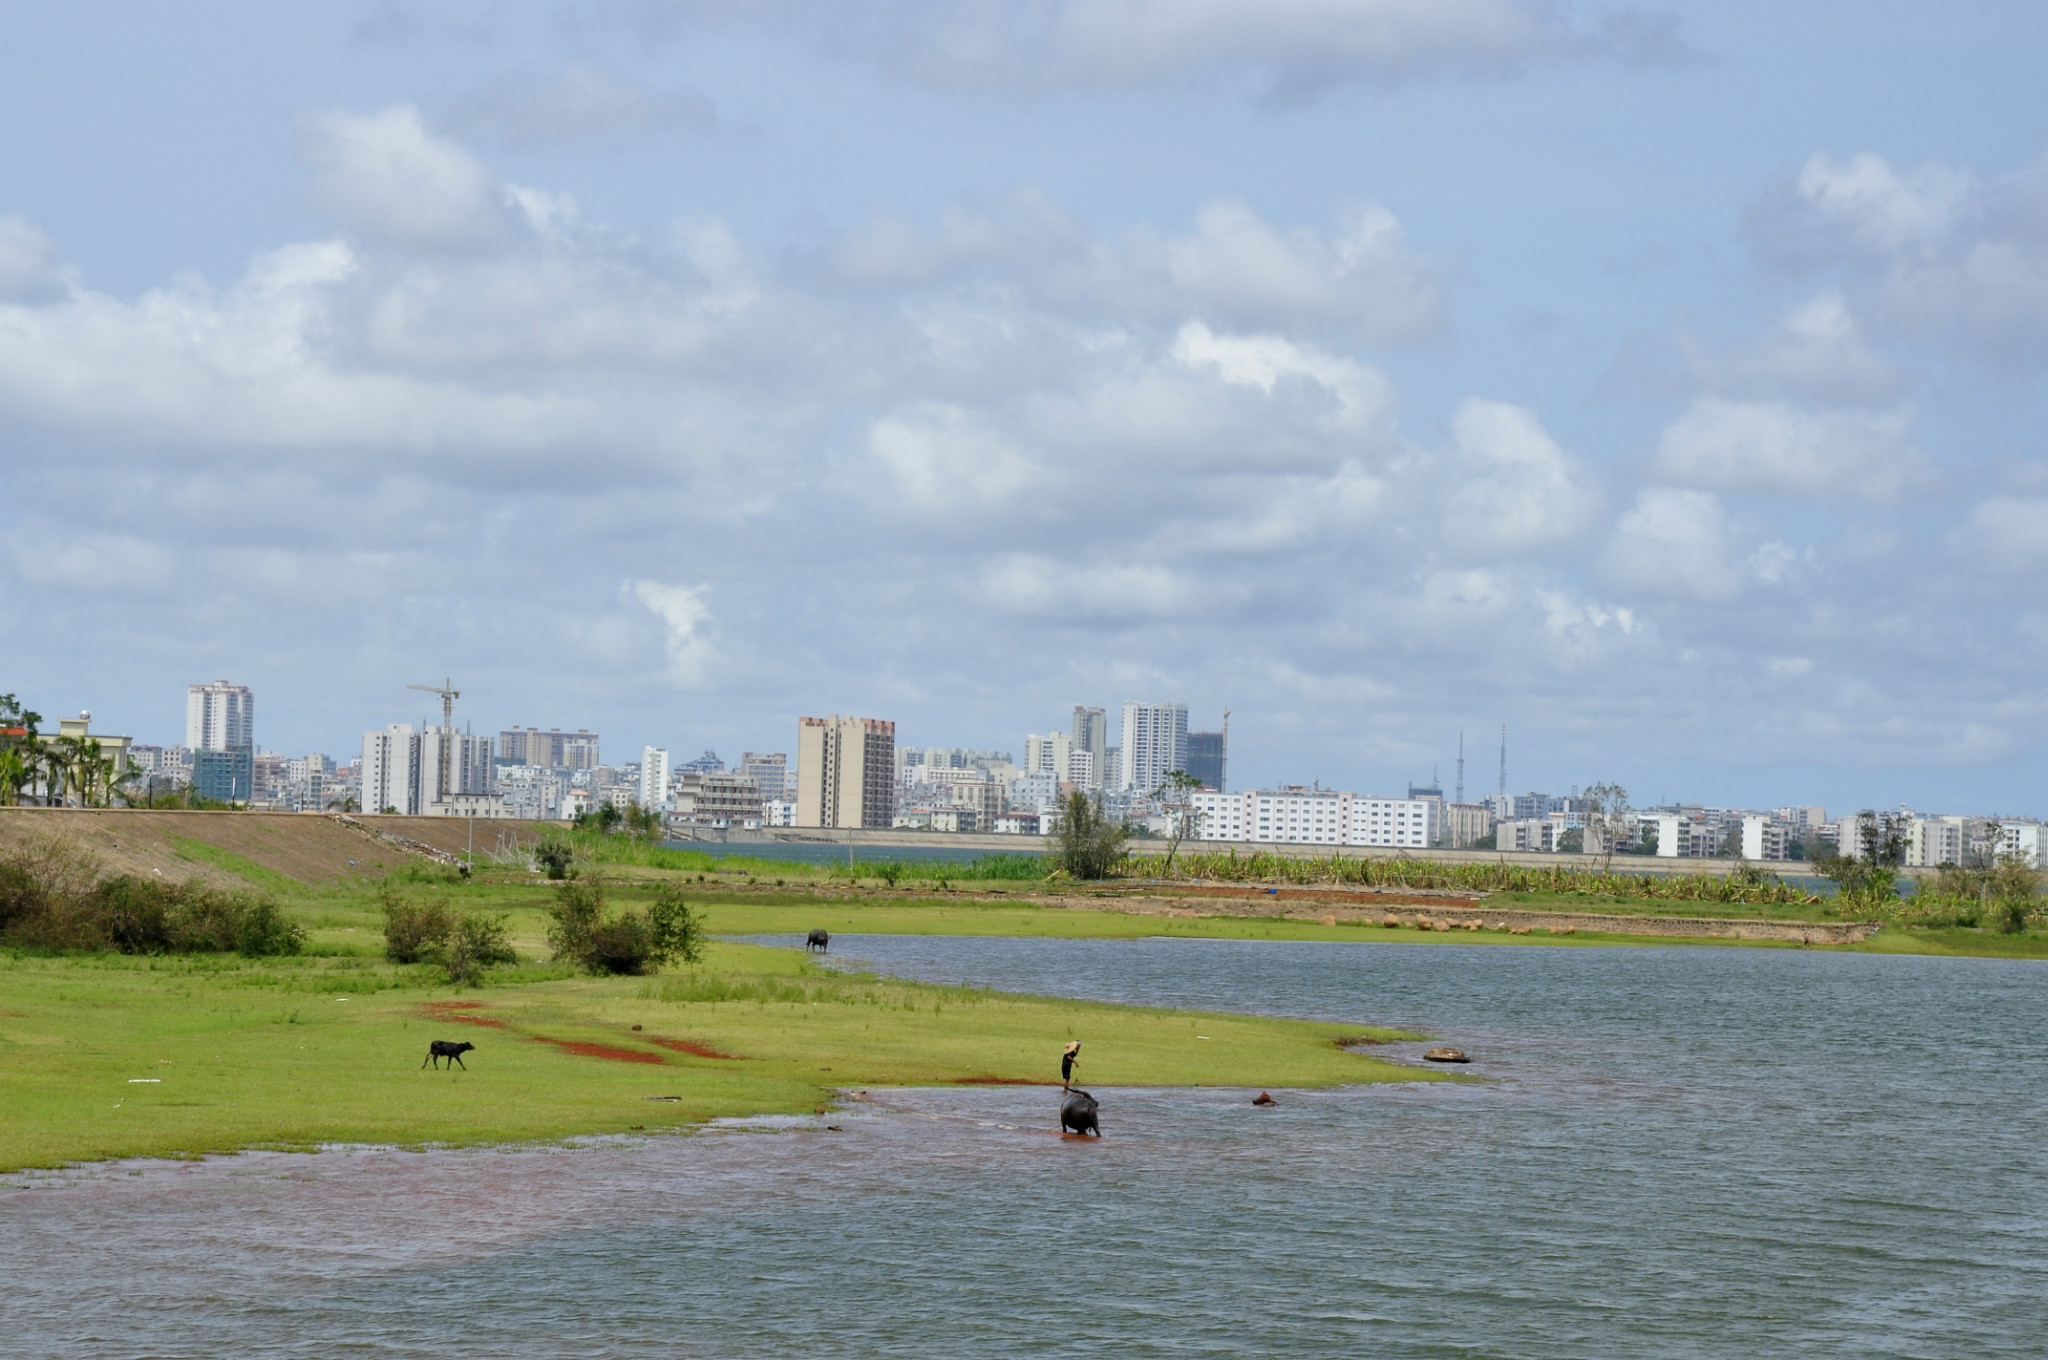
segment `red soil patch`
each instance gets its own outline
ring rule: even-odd
[[[954,1084],[969,1085],[1034,1086],[1050,1086],[1051,1082],[1032,1079],[1010,1078],[991,1075],[982,1075],[957,1079]]]
[[[573,1054],[619,1061],[661,1064],[666,1062],[659,1055],[584,1042],[556,1039],[543,1036],[525,1036],[535,1041],[551,1045]]]
[[[648,1036],[647,1041],[663,1048],[710,1059],[729,1060],[743,1060],[741,1056],[722,1052],[705,1045],[685,1040]]]
[[[467,1023],[497,1029],[507,1028],[504,1021],[463,1012],[481,1008],[482,1002],[434,1002],[423,1004],[422,1010],[429,1018],[446,1022]]]

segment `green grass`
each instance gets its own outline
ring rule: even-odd
[[[1095,1085],[1319,1086],[1434,1076],[1355,1054],[1339,1043],[1410,1036],[1369,1027],[1114,1006],[837,974],[816,968],[796,952],[717,942],[700,968],[648,978],[591,979],[533,965],[466,993],[432,982],[434,969],[393,967],[363,951],[287,960],[0,956],[0,1171],[126,1156],[188,1156],[253,1147],[309,1147],[327,1142],[469,1145],[688,1125],[716,1116],[816,1110],[839,1088],[1049,1079],[1068,1038],[1086,1040],[1085,1076]],[[479,1046],[462,1072],[419,1070],[430,1038],[468,1039]],[[655,1044],[662,1037],[735,1057],[712,1058]],[[630,1062],[561,1046],[584,1044],[644,1059]]]
[[[234,852],[187,836],[171,833],[167,837],[175,857],[187,862],[209,866],[239,877],[249,884],[283,897],[293,897],[305,892],[305,885]]]

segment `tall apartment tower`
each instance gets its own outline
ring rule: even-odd
[[[1174,771],[1188,768],[1188,707],[1186,703],[1143,704],[1134,701],[1124,704],[1119,789],[1139,795],[1150,794]]]
[[[222,751],[253,747],[253,694],[248,687],[220,681],[212,684],[192,684],[188,689],[186,745],[189,749]]]
[[[487,736],[475,736],[450,727],[428,726],[419,737],[420,750],[421,786],[415,799],[424,813],[431,804],[456,795],[491,793],[495,788],[496,778],[492,753],[492,739]],[[448,787],[441,787],[444,773]],[[365,809],[377,810],[365,801]]]
[[[640,770],[640,782],[637,796],[639,804],[643,809],[659,810],[667,803],[670,775],[670,754],[667,749],[650,747],[644,747]]]
[[[220,681],[210,684],[195,684],[188,687],[186,746],[194,752],[192,785],[200,797],[230,802],[248,802],[253,798],[254,754],[253,731],[253,695],[248,687]]]
[[[799,719],[797,770],[796,825],[804,827],[886,829],[892,825],[895,805],[894,772],[895,724],[891,721],[833,715],[826,718],[803,717]]]
[[[1071,742],[1073,751],[1088,753],[1091,757],[1094,774],[1089,786],[1091,791],[1100,792],[1104,777],[1109,771],[1107,759],[1107,718],[1104,708],[1076,705],[1074,709]]]
[[[422,799],[422,735],[409,724],[393,724],[384,729],[366,731],[363,735],[360,805],[365,813],[376,814],[389,810],[399,815],[420,815],[428,798]],[[429,771],[429,783],[436,775]]]

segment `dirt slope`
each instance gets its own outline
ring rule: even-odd
[[[350,877],[377,877],[393,866],[426,862],[421,858],[320,814],[0,808],[0,848],[31,838],[55,834],[71,837],[95,854],[107,871],[184,878],[201,877],[232,887],[248,887],[248,879],[208,857],[205,846],[229,853],[301,883],[322,884]],[[361,819],[365,825],[460,854],[469,847],[469,823],[459,818],[371,817]],[[492,820],[477,823],[475,848],[480,861],[496,850],[532,842],[549,824]]]

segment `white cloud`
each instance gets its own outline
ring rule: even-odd
[[[888,475],[887,494],[875,497],[885,505],[901,505],[924,514],[976,513],[1001,509],[1042,480],[1038,469],[982,420],[957,406],[927,404],[877,420],[868,433],[868,451]]]
[[[163,588],[173,560],[164,547],[129,533],[80,532],[44,522],[9,538],[8,545],[18,574],[27,582],[40,588],[69,590],[92,594],[154,594]]]
[[[709,635],[713,619],[706,601],[707,589],[642,579],[629,583],[632,594],[660,619],[666,631],[665,643],[669,678],[680,688],[692,689],[706,687],[718,656]]]
[[[1182,618],[1198,613],[1217,617],[1233,611],[1244,593],[1233,585],[1208,585],[1189,574],[1161,564],[1103,561],[1087,562],[1059,560],[1039,554],[1011,553],[992,558],[981,573],[979,598],[1008,613],[1070,623],[1133,622]]]
[[[1795,267],[1833,266],[1844,272],[1844,295],[1861,325],[1873,332],[1933,340],[2005,358],[2038,357],[2048,340],[2048,157],[1995,180],[1936,163],[1905,171],[1871,152],[1841,162],[1817,152],[1783,196],[1760,207],[1753,225],[1764,256]]]
[[[773,17],[795,24],[835,51],[861,56],[912,82],[963,95],[1026,94],[1065,89],[1121,89],[1167,82],[1251,75],[1277,100],[1300,100],[1345,84],[1387,85],[1446,75],[1509,74],[1535,63],[1599,54],[1636,62],[1682,58],[1684,50],[1669,25],[1628,11],[1610,13],[1593,29],[1573,26],[1562,8],[1529,0],[890,0],[856,9],[815,0],[735,6],[728,0],[669,0],[665,12],[705,20]]]
[[[1661,434],[1654,459],[1658,475],[1676,483],[1719,491],[1775,494],[1809,499],[1890,502],[1923,484],[1929,475],[1927,460],[1910,438],[1913,410],[1904,407],[1884,412],[1805,412],[1782,403],[1742,403],[1710,398],[1696,402]]]
[[[1183,325],[1173,343],[1172,356],[1192,369],[1214,369],[1227,383],[1256,388],[1271,397],[1277,386],[1289,379],[1306,380],[1328,394],[1333,403],[1323,421],[1329,429],[1358,433],[1374,429],[1388,420],[1395,402],[1391,385],[1380,373],[1360,363],[1271,335],[1231,336],[1217,334],[1198,321]]]
[[[509,226],[504,190],[481,164],[458,145],[430,134],[413,105],[398,105],[366,116],[334,111],[306,119],[301,152],[313,174],[311,193],[317,203],[365,238],[412,248],[457,249],[487,245],[501,238]]]
[[[18,215],[0,216],[0,303],[32,303],[56,300],[67,293],[67,280],[59,265],[54,245],[46,233],[25,217]]]
[[[1193,233],[1159,242],[1156,248],[1176,294],[1204,315],[1244,329],[1331,326],[1374,342],[1401,342],[1429,337],[1443,329],[1446,302],[1432,263],[1408,249],[1404,231],[1392,213],[1372,203],[1353,210],[1338,231],[1328,236],[1301,229],[1281,233],[1239,201],[1216,201],[1199,210]]]
[[[448,112],[447,125],[459,132],[487,132],[514,146],[529,147],[571,143],[619,135],[658,132],[711,133],[719,128],[718,112],[712,101],[700,92],[687,89],[648,90],[638,86],[605,64],[587,60],[570,63],[556,75],[529,70],[505,73],[478,84],[454,101]]]
[[[1731,601],[1745,586],[1739,569],[1731,563],[1731,533],[1717,498],[1701,491],[1651,487],[1640,492],[1628,510],[1620,517],[1606,553],[1606,570],[1618,589],[1632,589],[1653,596],[1678,596],[1713,602]]]
[[[1996,568],[2010,570],[2035,569],[2048,559],[2048,497],[1999,496],[1982,501],[1972,511],[1969,541],[1972,555],[1987,561]]]
[[[1378,204],[1354,205],[1329,229],[1276,227],[1239,200],[1215,200],[1202,205],[1189,229],[1178,232],[1135,230],[1098,237],[1042,194],[1024,191],[998,200],[947,207],[928,231],[894,216],[878,216],[837,244],[823,262],[835,279],[862,287],[894,289],[957,286],[973,280],[1015,290],[1068,317],[1174,324],[1192,319],[1234,330],[1316,334],[1379,345],[1410,344],[1440,336],[1448,327],[1448,308],[1436,260],[1411,247],[1396,216]]]
[[[1685,346],[1692,373],[1700,385],[1723,396],[1778,398],[1789,395],[1845,404],[1883,403],[1896,399],[1908,383],[1905,375],[1869,343],[1841,293],[1831,291],[1810,299],[1783,316],[1762,342],[1718,356],[1689,344]]]
[[[1454,553],[1503,557],[1556,546],[1576,538],[1597,516],[1600,501],[1583,468],[1549,437],[1534,412],[1509,404],[1475,398],[1464,401],[1452,423],[1452,443],[1441,462],[1444,545]]]

